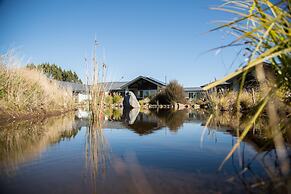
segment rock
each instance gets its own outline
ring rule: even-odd
[[[140,105],[134,93],[130,91],[126,92],[126,94],[124,98],[123,104],[125,108],[140,108]]]
[[[134,124],[135,121],[138,115],[140,110],[138,109],[140,108],[134,108],[130,110],[129,115],[129,124],[132,124],[130,125]]]
[[[132,109],[123,109],[124,120],[125,122],[126,123],[130,125],[134,124],[135,121],[139,113],[140,109],[138,108],[134,108]]]

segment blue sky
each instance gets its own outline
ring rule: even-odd
[[[55,63],[66,69],[71,69],[75,71],[83,78],[85,72],[84,57],[91,58],[95,34],[97,39],[101,44],[97,51],[98,62],[105,61],[108,66],[108,79],[118,81],[122,76],[124,81],[129,80],[139,75],[151,76],[164,81],[166,75],[168,80],[175,79],[185,86],[198,86],[223,76],[238,66],[238,62],[231,66],[233,60],[238,49],[227,49],[218,53],[212,52],[204,53],[210,49],[229,43],[230,37],[223,32],[205,33],[215,26],[214,21],[226,19],[233,17],[222,12],[210,10],[209,8],[221,4],[222,0],[101,0],[23,0],[0,0],[0,51],[2,52],[15,47],[18,55],[22,57],[24,62],[40,63],[45,62]]]

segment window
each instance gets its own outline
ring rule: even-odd
[[[155,95],[157,91],[155,90],[139,90],[138,93],[138,97],[140,98],[144,98]]]
[[[143,91],[142,90],[137,92],[137,97],[142,98],[143,96]]]
[[[193,99],[195,95],[194,96],[194,92],[189,92],[189,99]]]
[[[148,97],[149,95],[149,90],[144,90],[144,94],[143,97]]]

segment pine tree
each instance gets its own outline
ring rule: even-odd
[[[36,65],[32,63],[31,64],[27,64],[27,66],[26,67],[30,69],[36,69],[41,71],[49,78],[61,81],[65,81],[77,83],[82,83],[81,79],[79,79],[78,75],[74,72],[70,70],[64,70],[59,66],[55,64],[44,63]]]

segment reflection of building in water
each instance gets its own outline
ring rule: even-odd
[[[171,131],[176,131],[183,126],[183,123],[193,123],[205,126],[206,123],[210,115],[205,112],[192,111],[188,110],[174,111],[160,111],[158,112],[150,112],[146,113],[140,112],[134,112],[138,115],[130,116],[130,111],[124,111],[122,115],[119,120],[112,120],[104,122],[103,128],[114,129],[131,129],[136,133],[141,135],[145,135],[150,134],[167,126]],[[209,124],[207,128],[212,131],[218,131],[230,133],[232,135],[237,135],[235,130],[238,123],[237,119],[232,115],[224,113],[225,114],[214,116]],[[266,136],[260,136],[256,134],[248,134],[244,141],[248,142],[251,145],[258,151],[261,149],[262,145],[264,145],[266,140]],[[265,121],[259,120],[256,123],[257,128],[265,131],[264,126]],[[78,127],[84,126],[90,125],[83,120],[80,120],[84,123]],[[241,126],[242,130],[244,125],[241,122]],[[266,149],[272,149],[269,145]]]

